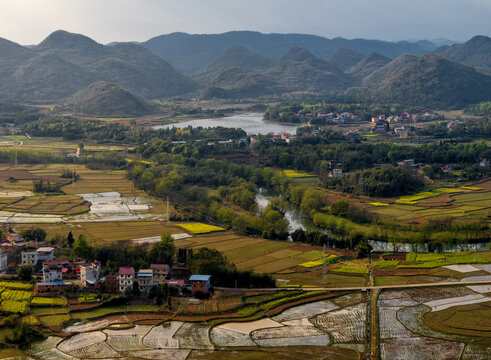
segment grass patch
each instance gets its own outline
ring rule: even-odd
[[[446,265],[481,263],[488,263],[491,255],[491,251],[479,252],[470,252],[467,251],[463,252],[457,252],[444,254],[434,253],[417,253],[411,252],[406,255],[406,262],[398,264],[398,268],[403,269],[409,269],[413,268],[418,269],[430,269]]]
[[[378,261],[373,263],[373,267],[383,270],[385,269],[389,269],[397,267],[399,265],[400,261],[394,260],[385,260],[383,261]]]
[[[64,306],[67,304],[66,303],[65,299],[61,298],[53,297],[34,297],[31,302],[31,306],[45,307],[50,306]]]
[[[490,302],[484,303],[453,307],[445,310],[434,312],[429,312],[424,315],[423,319],[426,325],[440,332],[469,336],[473,336],[491,338],[491,325],[489,321],[491,314],[491,300]]]
[[[44,326],[62,326],[64,322],[69,320],[70,318],[71,317],[67,314],[62,314],[58,315],[53,315],[43,316],[39,317],[39,318],[41,322]]]
[[[329,270],[332,272],[338,272],[355,274],[368,275],[368,272],[367,263],[362,261],[356,260],[350,260],[352,261],[347,261],[339,263],[339,267],[334,268]]]
[[[96,302],[99,300],[97,294],[86,294],[78,298],[79,303],[89,303]]]

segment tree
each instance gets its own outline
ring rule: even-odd
[[[193,253],[193,260],[192,262],[191,271],[196,274],[207,274],[212,275],[221,271],[225,269],[235,269],[234,265],[229,263],[228,259],[221,253],[215,249],[201,248]]]
[[[46,237],[46,232],[44,229],[40,228],[36,227],[38,228],[33,228],[24,230],[21,234],[21,235],[26,241],[30,242],[32,241],[41,242],[45,241]]]
[[[69,247],[72,248],[73,244],[75,240],[71,231],[70,231],[67,237],[67,242]]]
[[[342,199],[335,201],[331,206],[331,213],[336,216],[346,217],[347,211],[348,211],[349,203],[346,199]]]
[[[87,259],[91,259],[93,254],[93,249],[88,244],[86,239],[81,235],[80,235],[76,242],[74,244],[73,249],[73,253],[75,257],[78,257]]]
[[[167,283],[163,283],[159,285],[155,285],[150,289],[149,296],[150,299],[156,298],[158,306],[159,305],[161,305],[163,301],[168,299],[169,295],[169,289]]]
[[[147,258],[149,263],[161,264],[165,264],[172,265],[174,260],[175,252],[175,248],[174,241],[170,233],[163,233],[161,236],[161,241],[153,245],[148,254]]]
[[[371,245],[365,240],[361,241],[356,248],[356,257],[359,258],[363,258],[367,257],[370,253],[372,249]]]
[[[33,271],[33,267],[30,265],[24,265],[20,267],[19,266],[18,272],[19,273],[17,273],[20,280],[25,281],[31,281],[32,279]]]

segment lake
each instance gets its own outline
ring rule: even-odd
[[[154,129],[165,129],[174,127],[179,128],[184,128],[189,126],[194,127],[198,127],[209,128],[214,127],[237,128],[241,128],[249,135],[255,135],[260,134],[265,135],[271,133],[277,135],[285,132],[295,134],[296,130],[299,126],[286,124],[267,122],[263,121],[263,113],[244,113],[225,117],[200,119],[193,120],[177,123],[153,126]]]

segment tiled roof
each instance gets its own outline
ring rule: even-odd
[[[133,275],[134,273],[134,268],[132,267],[120,267],[119,272],[120,275]]]
[[[162,269],[164,270],[169,269],[169,265],[165,264],[151,264],[150,267],[152,269]]]

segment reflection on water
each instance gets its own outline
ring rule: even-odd
[[[263,113],[244,113],[225,117],[217,118],[199,119],[165,125],[159,125],[152,127],[155,129],[165,129],[174,127],[179,128],[184,128],[189,126],[196,127],[202,127],[207,128],[214,127],[237,128],[243,129],[248,135],[267,134],[271,133],[276,134],[280,134],[284,132],[295,134],[298,127],[297,125],[290,125],[275,123],[263,122]]]

